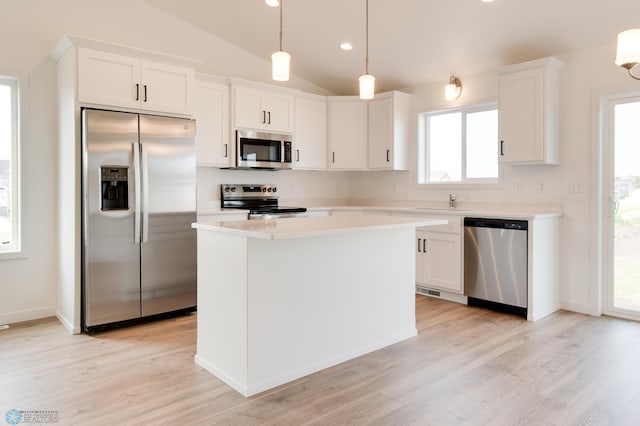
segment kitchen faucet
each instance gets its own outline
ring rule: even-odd
[[[456,194],[450,193],[448,194],[449,198],[449,209],[455,209]]]

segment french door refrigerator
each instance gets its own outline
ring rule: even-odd
[[[93,331],[138,319],[194,310],[196,306],[196,234],[191,225],[196,219],[195,122],[191,120],[84,108],[82,114],[82,324],[83,331]]]

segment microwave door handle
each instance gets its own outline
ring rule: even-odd
[[[141,204],[141,196],[140,173],[140,148],[139,143],[132,143],[132,153],[133,161],[132,161],[134,177],[134,243],[138,244],[140,242],[141,210],[140,212]]]

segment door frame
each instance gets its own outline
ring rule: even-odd
[[[614,249],[614,228],[610,222],[611,202],[612,175],[614,164],[613,152],[610,148],[614,138],[614,124],[613,107],[617,104],[636,102],[640,102],[640,90],[613,93],[600,96],[597,102],[597,116],[594,143],[592,148],[593,168],[596,172],[593,176],[592,187],[596,196],[592,197],[592,209],[595,213],[594,223],[596,236],[595,253],[595,265],[597,281],[597,291],[594,301],[598,307],[599,314],[614,316],[627,319],[640,320],[640,314],[633,311],[613,307]]]

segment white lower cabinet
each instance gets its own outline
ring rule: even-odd
[[[423,285],[461,294],[463,290],[461,275],[462,265],[461,246],[461,235],[426,231],[419,229],[416,233],[416,282]]]

